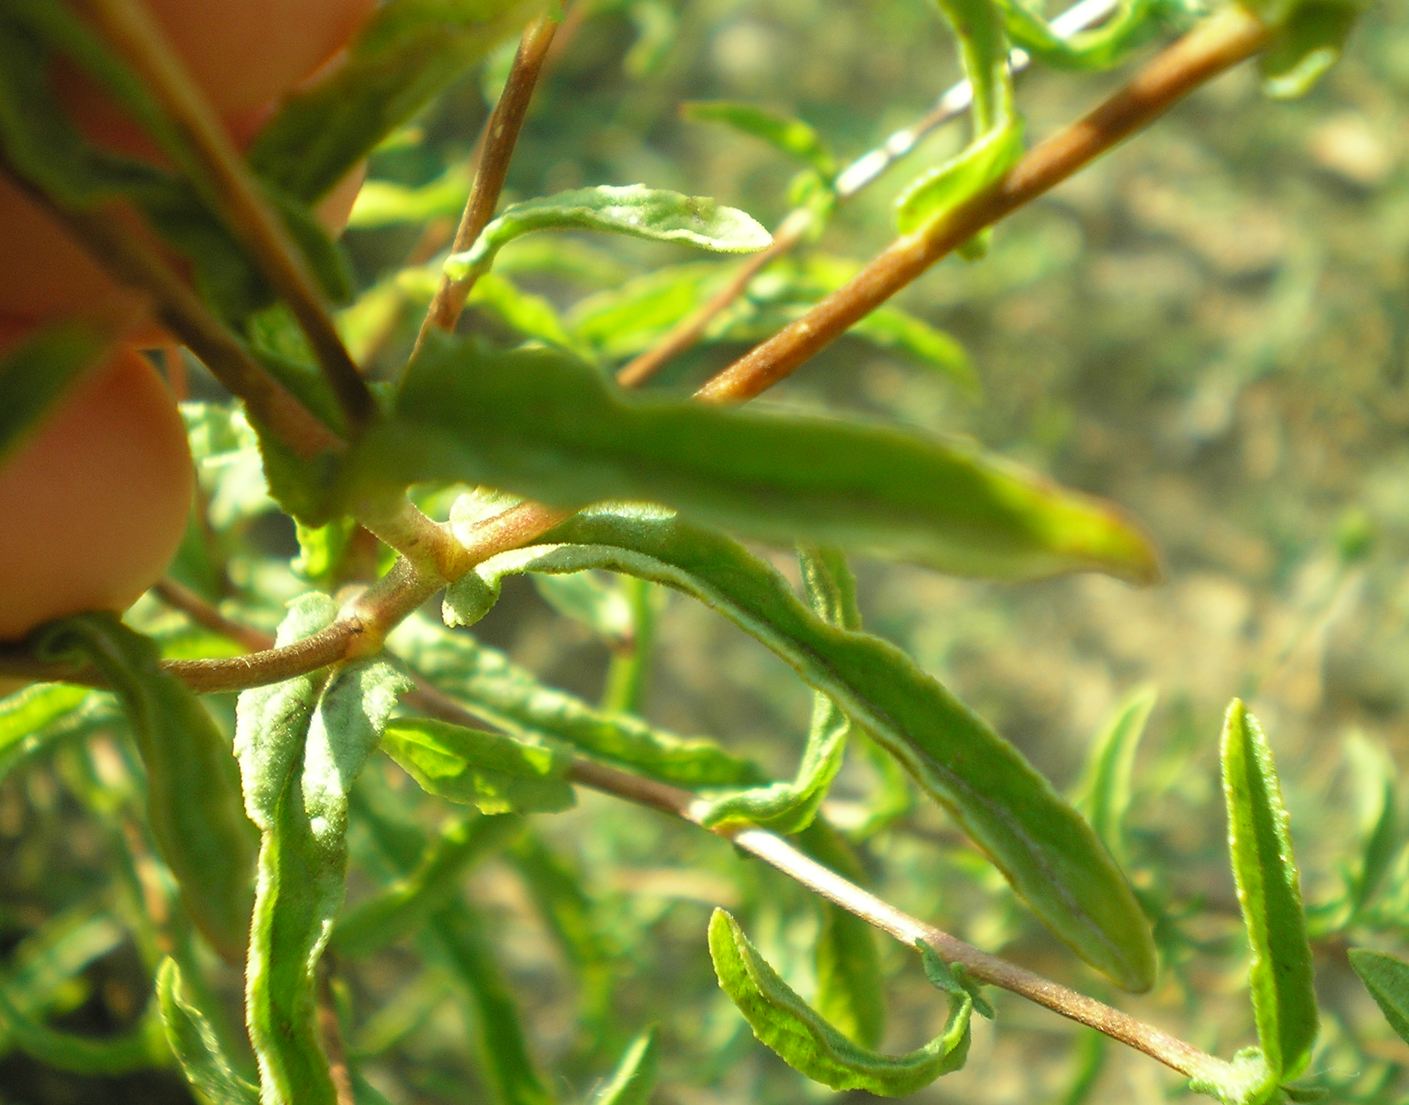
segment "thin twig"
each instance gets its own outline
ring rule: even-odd
[[[659,811],[707,829],[767,863],[804,886],[912,949],[922,940],[947,962],[961,964],[977,980],[999,987],[1100,1032],[1147,1055],[1189,1078],[1207,1078],[1225,1068],[1224,1062],[1181,1039],[1088,996],[979,949],[904,912],[811,859],[783,838],[758,828],[705,827],[696,812],[701,803],[690,792],[578,758],[567,771],[573,782]]]
[[[1238,7],[1219,12],[1156,56],[1133,79],[1086,116],[1031,150],[1006,178],[946,214],[921,231],[898,238],[850,282],[707,382],[695,396],[709,402],[738,402],[752,397],[773,386],[949,253],[987,227],[1041,195],[1145,125],[1158,118],[1197,87],[1264,48],[1270,33],[1260,21]]]
[[[165,604],[187,616],[193,623],[231,640],[245,648],[254,651],[271,648],[274,642],[271,635],[227,617],[196,592],[168,577],[152,587],[153,594]]]
[[[337,333],[332,315],[315,278],[297,245],[260,191],[254,177],[207,100],[145,6],[135,0],[83,0],[101,30],[139,74],[185,142],[204,183],[208,183],[213,198],[231,228],[297,319],[338,401],[353,435],[375,413],[375,401]]]
[[[1127,84],[1097,109],[1030,152],[1006,179],[918,233],[899,238],[849,284],[706,384],[696,397],[709,402],[743,401],[766,390],[960,243],[1040,195],[1161,114],[1189,92],[1265,45],[1269,33],[1261,23],[1239,10],[1226,9],[1160,53]],[[233,690],[278,681],[379,649],[387,632],[436,592],[445,581],[416,572],[403,558],[336,622],[313,639],[235,659],[173,662],[166,666],[197,690]],[[567,512],[527,501],[467,531],[440,529],[443,539],[459,541],[463,551],[442,557],[446,564],[461,556],[464,571],[494,554],[530,542],[567,517]],[[76,679],[75,669],[43,664],[0,648],[0,671],[35,678]]]
[[[617,373],[617,383],[627,387],[639,386],[658,372],[666,364],[696,344],[714,320],[743,295],[756,276],[774,260],[790,252],[809,235],[816,217],[811,207],[798,207],[787,214],[774,231],[771,246],[747,259],[727,283],[698,308],[676,324],[652,347],[625,364]],[[949,87],[938,99],[931,110],[916,123],[891,133],[880,145],[861,155],[838,173],[833,183],[836,200],[844,204],[912,152],[927,135],[960,117],[970,107],[973,97],[972,85],[966,78]],[[1081,0],[1052,20],[1051,29],[1060,37],[1072,37],[1109,17],[1117,8],[1117,0]],[[1020,48],[1009,53],[1009,67],[1016,76],[1029,66],[1032,58]]]
[[[514,149],[541,72],[558,29],[559,20],[550,15],[544,15],[529,25],[522,37],[505,86],[486,126],[473,186],[452,246],[454,251],[463,251],[471,246],[491,219],[498,204]],[[413,350],[413,359],[433,330],[453,331],[476,278],[472,276],[461,280],[442,278],[424,319]]]

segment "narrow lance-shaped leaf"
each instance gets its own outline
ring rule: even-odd
[[[400,719],[388,726],[383,739],[383,749],[429,793],[456,803],[474,805],[484,814],[555,812],[569,808],[575,803],[575,794],[566,777],[569,760],[551,748],[530,744],[508,736],[424,718]]]
[[[1092,748],[1084,778],[1079,788],[1080,798],[1077,805],[1086,815],[1097,835],[1117,859],[1123,861],[1127,858],[1124,835],[1124,818],[1130,804],[1133,769],[1136,749],[1157,696],[1153,687],[1144,687],[1134,692],[1121,702],[1098,736]]]
[[[444,686],[453,687],[456,696],[474,715],[507,732],[558,743],[576,751],[682,787],[729,786],[763,781],[757,768],[705,738],[688,738],[661,731],[632,715],[601,711],[579,698],[541,683],[532,673],[465,633],[450,633],[414,616],[393,632],[389,640],[395,653],[408,659],[415,668]],[[488,589],[477,575],[464,579],[482,594]],[[449,619],[456,624],[459,614],[451,596],[446,609]]]
[[[415,930],[459,892],[463,876],[476,862],[502,849],[507,842],[524,830],[524,819],[512,816],[482,817],[472,816],[445,824],[426,849],[415,869],[337,920],[332,936],[332,947],[343,956],[358,956],[367,954]]]
[[[169,1045],[191,1086],[211,1105],[258,1105],[258,1088],[245,1080],[235,1071],[214,1029],[201,1010],[189,1002],[183,992],[180,968],[174,959],[166,958],[158,969],[156,981],[156,994]]]
[[[1143,581],[1156,575],[1155,555],[1144,536],[1109,505],[1066,490],[976,451],[869,426],[630,396],[615,390],[587,367],[546,351],[496,353],[442,337],[431,342],[412,365],[392,416],[369,432],[353,464],[359,485],[449,480],[485,484],[565,507],[605,500],[657,501],[696,519],[765,540],[828,544],[912,560],[949,571],[998,578],[1029,578],[1069,570],[1096,569]]]
[[[1364,948],[1351,948],[1348,953],[1351,965],[1378,1005],[1391,1027],[1402,1040],[1409,1044],[1409,963],[1396,957]]]
[[[1107,69],[1119,64],[1137,47],[1155,36],[1161,29],[1161,7],[1173,7],[1154,0],[1121,0],[1114,14],[1098,27],[1071,35],[1063,34],[1040,15],[1036,7],[1027,0],[998,0],[1008,34],[1016,44],[1045,65],[1061,68],[1091,70]]]
[[[242,812],[238,776],[229,745],[193,692],[160,669],[156,644],[127,628],[111,614],[86,614],[57,623],[36,642],[39,653],[48,658],[82,658],[93,662],[116,693],[131,727],[147,778],[147,814],[159,851],[176,878],[186,910],[213,946],[232,963],[241,959],[247,936],[255,834]]]
[[[1234,700],[1227,711],[1222,740],[1223,782],[1227,806],[1232,867],[1251,952],[1250,988],[1259,1042],[1274,1082],[1294,1079],[1307,1065],[1317,1033],[1317,1012],[1311,951],[1308,943],[1299,876],[1293,853],[1288,817],[1270,747],[1259,725],[1240,700]]]
[[[655,1029],[651,1028],[639,1035],[629,1046],[610,1077],[592,1096],[590,1105],[647,1105],[656,1080],[658,1062]]]
[[[797,1071],[812,1080],[837,1090],[859,1090],[895,1098],[916,1092],[944,1074],[960,1068],[967,1054],[971,1000],[966,996],[951,999],[948,1019],[941,1033],[920,1049],[898,1056],[884,1055],[850,1042],[814,1011],[771,969],[730,914],[716,908],[709,924],[709,946],[719,984],[745,1017],[757,1038]]]
[[[878,1045],[885,1031],[886,1009],[882,986],[884,977],[875,930],[858,917],[830,901],[818,901],[822,921],[814,949],[816,988],[813,1004],[819,1014],[853,1042],[873,1048]],[[797,840],[808,856],[853,882],[864,883],[867,875],[848,841],[824,819],[817,819]]]
[[[728,101],[695,101],[683,105],[681,111],[684,118],[691,121],[721,124],[760,140],[789,157],[811,168],[824,180],[829,180],[837,171],[837,163],[820,134],[812,126],[799,119],[762,109],[753,104]]]
[[[526,233],[547,230],[581,230],[622,234],[642,239],[679,244],[717,253],[749,253],[765,249],[772,240],[767,230],[745,212],[721,204],[708,197],[691,196],[638,184],[623,186],[598,186],[564,192],[511,205],[487,224],[473,245],[466,251],[449,256],[445,264],[445,273],[455,279],[465,279],[489,270],[499,249]]]
[[[372,751],[406,679],[383,661],[361,661],[241,694],[237,712],[237,739],[247,806],[262,835],[246,984],[247,1021],[259,1064],[262,1105],[335,1105],[337,1097],[318,1031],[316,1016],[316,969],[344,894],[348,792]],[[293,605],[279,632],[279,645],[289,644],[331,623],[338,606],[325,595],[307,595]]]
[[[380,7],[331,75],[288,98],[275,118],[262,130],[248,155],[253,166],[266,180],[307,202],[326,193],[387,136],[483,57],[497,42],[523,24],[539,5],[532,0],[398,0]]]
[[[993,0],[936,0],[958,39],[963,68],[972,88],[973,139],[961,152],[912,182],[897,202],[898,225],[903,234],[916,231],[1005,175],[1022,154],[1022,123],[1017,111],[1009,67],[1007,37]]]
[[[893,646],[877,638],[827,625],[798,601],[781,575],[731,540],[687,524],[665,510],[637,507],[586,511],[545,536],[550,543],[501,554],[482,563],[477,571],[490,587],[506,574],[530,571],[563,572],[605,568],[653,580],[686,592],[729,618],[792,666],[804,681],[825,694],[900,761],[926,792],[943,804],[1045,922],[1085,958],[1127,988],[1146,989],[1154,977],[1154,952],[1148,924],[1125,880],[1087,824],[1010,744]]]
[[[1371,905],[1403,848],[1395,765],[1383,746],[1373,745],[1363,739],[1354,739],[1347,746],[1359,790],[1371,820],[1361,848],[1360,862],[1350,887],[1351,918],[1362,913]]]
[[[697,811],[706,827],[736,822],[751,823],[784,835],[802,831],[813,821],[843,761],[850,722],[827,694],[815,694],[812,720],[795,779],[753,788],[713,799]],[[802,549],[799,554],[809,603],[816,614],[829,624],[852,630],[860,629],[860,618],[855,599],[855,582],[843,556],[832,549]]]

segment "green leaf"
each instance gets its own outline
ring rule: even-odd
[[[86,688],[68,684],[39,684],[26,687],[0,699],[0,781],[26,759],[64,737],[83,732],[112,719],[103,696]]]
[[[558,613],[582,624],[614,648],[628,647],[633,638],[633,613],[631,603],[621,583],[608,577],[600,578],[588,573],[559,577],[535,576],[532,581],[541,598]]]
[[[448,971],[454,991],[466,1001],[473,1024],[479,1068],[490,1088],[492,1100],[502,1105],[551,1105],[555,1097],[535,1067],[528,1048],[514,994],[496,960],[480,916],[460,894],[455,901],[436,910],[421,934],[422,945],[429,957]],[[407,876],[417,864],[419,832],[393,819],[384,807],[390,805],[372,788],[367,788],[371,801],[359,809],[360,819],[366,822],[379,849],[387,855],[397,878]]]
[[[1292,1080],[1306,1068],[1318,1032],[1311,949],[1308,944],[1299,877],[1293,854],[1288,815],[1283,802],[1272,753],[1261,728],[1238,699],[1229,705],[1222,737],[1222,765],[1233,871],[1251,952],[1250,987],[1259,1041],[1274,1081]]]
[[[837,163],[820,134],[808,124],[796,118],[762,109],[753,104],[728,101],[695,101],[682,105],[681,112],[684,118],[691,121],[720,124],[761,140],[785,155],[811,168],[826,181],[834,176],[838,168]]]
[[[487,815],[508,813],[556,812],[572,807],[576,795],[565,777],[570,760],[550,748],[526,743],[507,736],[423,718],[397,720],[385,730],[383,749],[429,793],[460,804],[471,804]]]
[[[660,267],[641,276],[609,282],[606,289],[577,303],[568,316],[568,327],[577,339],[605,360],[618,360],[633,356],[651,346],[662,334],[695,310],[729,278],[735,266],[724,261],[694,262]]]
[[[866,1047],[876,1048],[885,1032],[886,1010],[881,985],[884,976],[874,928],[859,918],[831,902],[819,901],[821,924],[814,950],[814,967],[817,982],[814,1003],[817,1012],[847,1038]],[[866,876],[857,857],[844,838],[824,820],[818,818],[798,840],[809,856],[851,881],[863,884]]]
[[[656,1080],[658,1063],[655,1028],[650,1028],[638,1036],[629,1046],[610,1077],[592,1096],[590,1105],[647,1105]]]
[[[795,778],[789,782],[773,783],[708,800],[697,810],[701,823],[709,827],[734,823],[750,823],[784,835],[800,832],[812,823],[843,761],[851,722],[826,694],[815,694],[811,726]],[[860,615],[856,607],[855,581],[842,554],[830,549],[803,549],[799,554],[809,602],[815,613],[829,624],[853,630],[860,629]]]
[[[262,1105],[336,1105],[336,1094],[317,1026],[316,969],[344,895],[348,793],[379,738],[398,696],[409,682],[383,661],[358,661],[243,693],[238,701],[236,741],[249,815],[262,832],[246,984],[247,1021],[259,1064]],[[314,593],[295,601],[279,630],[278,645],[289,645],[330,624],[338,614],[334,600]]]
[[[459,281],[489,271],[500,248],[526,233],[547,230],[581,230],[622,234],[654,241],[675,243],[719,253],[749,253],[767,248],[772,240],[767,230],[745,212],[719,204],[712,199],[636,185],[600,186],[568,191],[511,205],[491,221],[468,250],[450,256],[445,263],[446,274]]]
[[[261,132],[248,154],[251,164],[268,182],[306,202],[332,189],[388,135],[479,61],[498,41],[523,25],[539,5],[533,0],[398,0],[381,6],[332,74],[286,100],[277,115]]]
[[[258,1089],[238,1075],[225,1053],[213,1027],[200,1009],[189,1002],[182,991],[181,971],[175,959],[166,958],[159,967],[156,978],[156,993],[168,1043],[190,1084],[209,1105],[259,1105]]]
[[[573,750],[681,787],[726,786],[761,781],[760,773],[751,764],[726,752],[710,739],[680,737],[658,729],[632,715],[599,711],[581,699],[541,683],[532,673],[510,662],[506,656],[463,633],[448,633],[413,617],[389,637],[393,651],[408,658],[415,668],[445,687],[454,687],[455,696],[476,716],[506,732],[566,746]],[[485,589],[484,582],[472,574],[475,583]]]
[[[332,934],[332,947],[343,956],[364,956],[418,928],[432,914],[459,893],[461,880],[469,868],[480,860],[502,849],[507,842],[523,831],[524,820],[511,816],[485,817],[473,816],[452,821],[440,829],[414,869],[377,895],[339,918]]]
[[[1375,898],[1401,852],[1403,843],[1400,825],[1399,800],[1395,784],[1396,770],[1393,761],[1384,748],[1361,739],[1354,739],[1346,746],[1357,778],[1358,788],[1372,817],[1362,846],[1360,862],[1350,888],[1351,917],[1355,918],[1366,910]]]
[[[349,228],[370,229],[410,223],[420,227],[436,219],[458,219],[472,185],[471,173],[463,163],[457,163],[439,176],[424,184],[411,186],[380,180],[368,180],[359,192],[348,222]]]
[[[973,139],[962,151],[912,182],[897,201],[897,221],[902,234],[916,232],[1003,177],[1023,153],[1022,124],[1015,105],[1006,34],[994,0],[938,0],[938,5],[953,28],[959,44],[963,67],[972,89]]]
[[[709,924],[709,946],[719,984],[745,1017],[757,1038],[797,1071],[812,1080],[836,1090],[861,1090],[882,1096],[897,1097],[916,1092],[944,1074],[960,1068],[967,1054],[971,1003],[967,998],[951,999],[949,1016],[943,1031],[924,1047],[896,1057],[882,1054],[853,1044],[803,1002],[762,958],[731,915],[716,908]]]
[[[990,1020],[994,1017],[994,1010],[983,996],[978,982],[971,977],[961,964],[949,964],[928,944],[920,939],[915,946],[920,955],[927,980],[938,989],[953,996],[966,998],[972,1002],[974,1010]]]
[[[565,507],[609,499],[657,501],[703,521],[765,540],[833,544],[918,561],[948,571],[1003,578],[1028,578],[1077,569],[1099,569],[1140,581],[1156,574],[1155,556],[1144,536],[1107,504],[1061,489],[993,457],[876,427],[625,395],[613,389],[592,371],[561,356],[539,351],[496,353],[452,340],[435,340],[413,363],[392,416],[369,432],[353,460],[353,486],[434,480],[478,482]]]
[[[1409,963],[1396,957],[1364,948],[1351,948],[1347,954],[1351,965],[1379,1007],[1392,1028],[1401,1039],[1409,1044]]]
[[[0,355],[0,464],[5,463],[10,453],[21,447],[28,436],[40,426],[62,397],[94,364],[105,348],[101,336],[78,323],[69,323],[56,327],[47,327],[29,335],[19,344]]]
[[[1131,801],[1131,783],[1136,750],[1156,698],[1154,687],[1142,687],[1132,693],[1118,705],[1092,746],[1083,780],[1078,789],[1080,796],[1076,804],[1086,815],[1096,833],[1117,860],[1123,862],[1128,859],[1124,830],[1124,819]]]
[[[5,991],[0,988],[0,1036],[44,1066],[89,1077],[116,1076],[144,1070],[158,1064],[164,1050],[159,1023],[148,1015],[137,1027],[110,1038],[99,1038],[63,1031],[35,1021],[18,1008]]]
[[[1121,0],[1113,15],[1096,28],[1071,35],[1062,34],[1039,14],[1031,0],[998,0],[1008,35],[1016,45],[1045,65],[1067,69],[1092,70],[1109,69],[1123,62],[1134,49],[1148,41],[1159,32],[1162,12],[1159,0]]]
[[[238,776],[228,743],[195,695],[178,680],[160,670],[158,649],[154,643],[125,627],[112,614],[85,614],[56,623],[40,635],[35,648],[44,658],[90,660],[114,690],[130,725],[147,776],[147,815],[157,847],[176,880],[187,912],[215,949],[232,962],[241,960],[247,936],[255,837],[242,812]]]
[[[529,571],[558,573],[603,568],[645,578],[683,591],[717,610],[773,651],[899,760],[927,793],[946,807],[979,847],[988,854],[1043,921],[1091,963],[1131,990],[1148,988],[1154,975],[1154,951],[1148,925],[1129,887],[1090,828],[1017,751],[894,646],[869,635],[829,626],[799,602],[777,572],[733,541],[693,526],[658,508],[634,507],[586,511],[544,536],[545,543],[487,559],[476,571],[487,584],[495,587],[504,575]]]
[[[1345,42],[1358,19],[1369,6],[1367,0],[1299,0],[1280,24],[1270,46],[1260,57],[1259,63],[1265,92],[1276,99],[1292,99],[1306,94],[1339,59]]]

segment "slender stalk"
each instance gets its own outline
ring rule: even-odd
[[[274,639],[270,635],[227,617],[198,594],[170,577],[157,583],[153,589],[154,595],[168,606],[183,613],[195,624],[227,638],[252,651],[272,648]]]
[[[816,862],[782,838],[758,828],[708,828],[801,884],[910,948],[922,940],[946,961],[963,965],[976,979],[1009,991],[1140,1051],[1189,1078],[1206,1078],[1227,1064],[1183,1040],[1086,995],[973,946],[906,913]],[[576,760],[569,769],[569,778],[576,783],[705,827],[696,813],[699,803],[690,792],[585,760]]]
[[[107,39],[119,49],[157,99],[184,140],[204,183],[230,226],[297,319],[343,411],[350,431],[354,433],[375,414],[375,401],[342,342],[320,288],[296,244],[259,189],[257,182],[211,107],[146,7],[136,0],[82,0]]]
[[[898,238],[847,284],[707,382],[695,395],[706,402],[735,402],[750,399],[783,379],[942,258],[982,230],[1041,195],[1161,115],[1202,84],[1265,47],[1270,32],[1260,21],[1238,7],[1219,12],[1156,56],[1133,79],[1086,116],[1030,150],[1007,177],[941,217],[923,230]]]
[[[1253,54],[1267,42],[1268,32],[1260,22],[1240,10],[1226,9],[1163,51],[1097,109],[1029,152],[1007,178],[920,232],[897,239],[850,283],[710,381],[696,395],[703,402],[744,401],[776,384],[855,322],[972,235],[1040,195],[1161,114],[1196,87]],[[379,649],[386,633],[436,592],[446,580],[419,572],[402,558],[388,575],[369,588],[335,624],[306,641],[233,659],[173,662],[167,668],[198,690],[233,690],[277,681]],[[463,549],[442,554],[442,563],[456,563],[463,572],[495,553],[528,543],[571,513],[527,501],[467,531],[438,528],[443,540],[459,542]],[[41,664],[15,650],[0,649],[0,672],[30,677],[89,680],[73,670]]]
[[[452,246],[453,251],[463,251],[471,246],[491,219],[498,204],[514,149],[537,83],[558,29],[560,20],[545,14],[530,24],[523,34],[504,89],[487,123],[473,186]],[[477,277],[471,276],[459,281],[443,276],[424,319],[413,350],[413,359],[433,330],[453,331]]]
[[[627,363],[617,372],[617,383],[627,387],[639,386],[658,372],[666,364],[696,344],[714,320],[743,295],[756,276],[774,260],[792,251],[810,232],[816,217],[809,208],[799,207],[788,213],[773,232],[773,242],[768,248],[747,258],[732,278],[695,311],[680,321],[652,347]],[[933,108],[916,123],[891,133],[880,145],[862,155],[838,173],[833,184],[838,203],[848,201],[912,152],[927,135],[960,117],[972,104],[973,90],[967,78],[951,86],[936,101]],[[1071,37],[1103,21],[1115,11],[1118,0],[1081,0],[1052,20],[1052,30],[1061,37]],[[1024,71],[1032,62],[1027,52],[1016,48],[1009,53],[1009,67],[1015,75]]]

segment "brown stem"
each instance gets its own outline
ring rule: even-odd
[[[154,95],[183,139],[227,222],[297,319],[343,410],[350,431],[355,432],[374,415],[375,402],[339,336],[319,286],[297,246],[260,191],[254,177],[214,111],[144,5],[134,0],[84,0],[85,6],[107,39],[116,46]]]
[[[922,940],[947,962],[961,964],[979,981],[998,986],[1142,1052],[1189,1078],[1207,1078],[1224,1070],[1226,1064],[1185,1041],[1095,999],[979,949],[904,912],[811,859],[782,838],[758,828],[713,827],[713,832],[910,948]],[[575,760],[569,769],[569,778],[576,783],[651,808],[700,826],[696,796],[684,790],[585,760]]]
[[[815,218],[810,209],[801,206],[788,213],[773,234],[773,243],[765,250],[750,257],[728,283],[691,314],[674,325],[654,347],[637,356],[618,371],[616,381],[624,387],[637,387],[656,374],[666,363],[695,345],[712,322],[743,295],[754,278],[772,261],[792,251],[807,235]],[[961,116],[972,103],[972,85],[965,79],[947,89],[928,113],[915,123],[891,134],[886,140],[845,167],[834,178],[836,201],[841,204],[858,194],[915,149],[924,137]],[[1114,0],[1081,0],[1052,21],[1052,29],[1062,37],[1074,35],[1109,17],[1116,7]],[[1008,61],[1014,76],[1024,70],[1031,60],[1023,50],[1013,50]]]
[[[709,382],[696,396],[705,402],[743,401],[772,386],[861,317],[973,234],[1047,190],[1163,112],[1203,82],[1257,51],[1268,39],[1264,26],[1242,11],[1228,8],[1159,54],[1135,78],[1094,111],[1033,150],[1006,179],[921,232],[898,239],[849,284]],[[403,558],[332,626],[306,641],[229,660],[171,662],[167,667],[197,690],[233,690],[277,681],[379,649],[386,633],[438,590],[445,580],[418,572]],[[445,538],[464,547],[441,558],[464,571],[495,553],[529,542],[565,518],[570,513],[527,501],[466,532],[439,530]],[[92,680],[91,674],[42,664],[0,648],[0,671],[29,677]]]
[[[186,615],[193,623],[227,638],[252,651],[268,649],[273,646],[274,639],[264,632],[226,617],[218,609],[195,592],[170,577],[157,583],[153,589],[154,595],[167,605]]]
[[[1267,27],[1240,8],[1230,8],[1209,19],[1156,56],[1132,80],[1085,117],[1051,137],[1029,152],[1007,177],[917,232],[897,239],[849,283],[706,383],[695,396],[708,402],[733,402],[750,399],[783,379],[942,258],[981,231],[1047,191],[1161,115],[1200,85],[1261,49],[1268,40]]]
[[[453,242],[452,250],[463,251],[471,246],[491,219],[498,204],[518,137],[541,72],[558,29],[558,20],[546,14],[531,23],[522,36],[505,86],[487,124],[472,190]],[[433,330],[453,331],[476,277],[472,276],[461,280],[443,278],[433,298],[414,346],[413,359]]]

